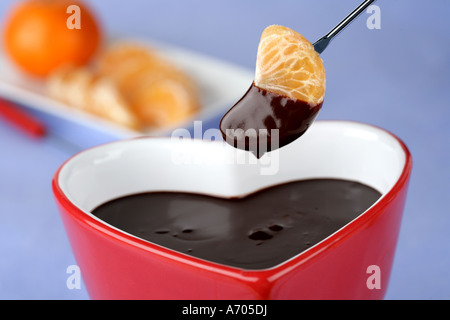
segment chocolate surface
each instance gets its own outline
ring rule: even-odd
[[[290,143],[303,135],[312,124],[321,108],[322,103],[314,106],[302,101],[282,96],[260,88],[252,84],[247,92],[222,118],[220,124],[220,130],[224,139],[231,145],[237,148],[253,152],[257,157],[261,157],[265,153],[282,147]]]
[[[372,188],[356,182],[330,179],[313,179],[282,184],[261,190],[245,197],[227,199],[198,194],[163,192],[142,193],[113,200],[104,204],[93,210],[93,214],[102,220],[124,231],[159,245],[206,260],[245,269],[261,269],[273,267],[289,259],[314,245],[339,229],[357,217],[379,199],[380,193]]]

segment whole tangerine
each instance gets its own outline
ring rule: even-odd
[[[99,22],[92,12],[85,4],[78,0],[27,0],[21,2],[12,9],[7,18],[3,36],[3,44],[5,49],[12,61],[29,74],[44,78],[60,67],[66,64],[78,66],[87,64],[99,48],[102,40],[102,34]],[[73,17],[70,8],[78,9],[79,19],[77,28],[70,28],[68,21]]]

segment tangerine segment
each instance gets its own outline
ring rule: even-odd
[[[273,25],[268,27],[263,31],[259,45],[257,55],[255,78],[255,85],[260,88],[265,89],[271,92],[307,102],[312,105],[317,105],[323,102],[326,86],[326,80],[325,69],[321,57],[314,49],[313,45],[299,33],[289,28],[283,26]]]
[[[185,120],[200,109],[200,100],[194,80],[183,71],[145,46],[134,43],[126,43],[122,42],[106,51],[100,58],[98,65],[98,73],[113,79],[122,95],[129,104],[131,109],[147,126],[156,127],[171,126]]]
[[[126,89],[136,78],[141,72],[147,72],[147,69],[156,69],[162,62],[150,48],[144,48],[144,47],[121,42],[106,49],[100,56],[97,62],[97,71],[101,74],[109,77],[115,81],[121,90]]]
[[[131,108],[136,115],[149,126],[154,127],[159,127],[175,125],[185,120],[194,114],[197,110],[197,102],[187,87],[179,81],[170,77],[166,77],[162,79],[155,77],[154,81],[148,79],[147,85],[140,88],[134,92],[130,100]]]
[[[50,96],[65,103],[74,108],[85,111],[112,121],[120,125],[130,128],[139,130],[142,126],[141,120],[130,110],[128,105],[116,88],[114,84],[110,79],[94,74],[86,68],[74,67],[68,67],[60,69],[49,77],[47,82],[48,90]]]

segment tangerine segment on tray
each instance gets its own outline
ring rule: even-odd
[[[179,123],[195,113],[201,107],[195,83],[187,74],[167,61],[162,59],[152,50],[146,47],[133,44],[123,44],[111,48],[100,57],[98,67],[100,73],[113,79],[126,100],[130,103],[130,107],[137,116],[149,126],[158,127]]]
[[[274,93],[307,102],[312,105],[317,105],[323,102],[326,86],[326,78],[324,66],[321,57],[314,49],[313,45],[299,33],[289,28],[283,26],[273,25],[268,27],[263,31],[258,48],[254,83],[258,87]]]
[[[48,91],[51,97],[65,103],[71,107],[78,110],[87,112],[125,127],[138,130],[141,129],[142,123],[137,116],[133,113],[113,82],[109,79],[95,74],[90,70],[84,67],[65,67],[52,74],[47,81],[47,85]]]
[[[193,79],[185,72],[159,56],[153,49],[141,44],[122,42],[118,42],[104,50],[93,63],[91,68],[69,68],[53,74],[48,82],[48,86],[51,96],[67,103],[71,106],[97,115],[129,128],[141,130],[162,128],[175,125],[185,121],[200,109],[200,100],[196,85]]]

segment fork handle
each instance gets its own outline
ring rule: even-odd
[[[0,117],[2,118],[22,131],[33,137],[39,138],[44,136],[46,134],[46,130],[45,125],[36,118],[21,110],[18,106],[13,103],[0,98]]]

